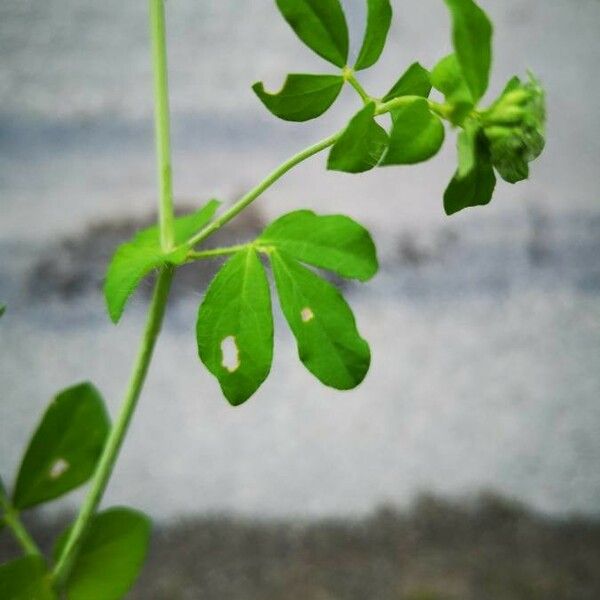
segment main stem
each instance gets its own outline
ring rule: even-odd
[[[167,64],[165,14],[164,5],[164,0],[149,0],[150,24],[151,34],[154,83],[156,156],[159,187],[159,224],[162,250],[166,252],[172,249],[174,245],[174,218],[172,184],[172,174],[170,140],[170,127]]]
[[[142,341],[120,412],[112,428],[98,465],[89,491],[72,528],[68,539],[53,572],[54,579],[59,586],[67,575],[85,532],[101,500],[111,475],[134,412],[147,375],[153,352],[162,324],[173,275],[173,267],[163,267],[158,275]]]
[[[162,324],[173,277],[173,267],[164,265],[158,274],[143,336],[129,384],[118,416],[112,428],[96,470],[90,489],[74,523],[66,543],[53,571],[53,580],[59,588],[67,577],[90,522],[99,505],[110,478],[142,390]],[[164,0],[149,0],[150,24],[154,78],[155,124],[157,164],[159,187],[159,226],[162,251],[170,251],[174,245],[174,220],[170,147],[170,133]]]

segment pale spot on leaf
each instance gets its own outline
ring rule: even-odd
[[[302,309],[301,313],[301,317],[303,322],[306,323],[310,322],[314,317],[314,314],[310,307],[306,307]]]
[[[221,365],[231,373],[235,372],[240,367],[239,352],[235,336],[228,336],[221,341],[222,362]]]
[[[50,468],[49,473],[51,479],[57,479],[61,476],[70,468],[70,464],[63,458],[59,458],[54,462]]]

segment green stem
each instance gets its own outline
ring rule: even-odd
[[[349,67],[345,67],[343,70],[343,76],[346,81],[354,88],[365,104],[367,104],[374,100],[366,91],[362,86],[355,76],[353,70]]]
[[[100,502],[112,472],[146,378],[153,352],[162,324],[173,275],[173,267],[163,267],[158,276],[140,349],[119,415],[112,428],[99,462],[89,491],[71,530],[53,573],[54,580],[59,587],[67,576],[88,526]]]
[[[169,107],[166,43],[166,34],[164,0],[149,0],[150,26],[152,45],[152,56],[154,80],[155,125],[156,153],[159,189],[159,222],[162,250],[166,252],[172,249],[174,245],[174,212],[173,205]]]
[[[186,244],[193,246],[201,242],[211,235],[236,216],[255,200],[267,189],[294,167],[308,158],[333,145],[339,138],[344,131],[342,130],[334,134],[309,147],[295,155],[280,165],[225,212],[206,227],[193,236]]]
[[[162,324],[173,275],[173,267],[165,266],[159,271],[142,341],[121,409],[108,438],[86,498],[79,512],[53,571],[53,580],[59,588],[67,577],[90,522],[104,494],[143,387],[154,349]],[[154,80],[156,152],[159,187],[159,226],[162,250],[166,252],[174,247],[174,218],[172,188],[172,174],[170,152],[170,133],[164,0],[149,0],[150,26]]]
[[[239,251],[246,249],[248,246],[248,244],[241,244],[233,246],[221,248],[217,248],[200,251],[190,251],[187,256],[188,260],[192,261],[234,254]]]
[[[13,507],[4,490],[0,482],[0,506],[4,512],[3,517],[4,522],[11,531],[13,535],[24,551],[28,555],[42,555],[41,551],[29,533],[20,519],[18,510]]]

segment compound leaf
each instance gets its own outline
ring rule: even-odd
[[[430,72],[417,62],[415,62],[404,72],[388,93],[384,96],[383,101],[386,102],[395,98],[408,95],[412,95],[421,96],[425,98],[429,96],[432,87],[430,79]]]
[[[180,264],[184,261],[189,248],[183,247],[176,251],[168,254],[163,253],[160,242],[160,233],[157,225],[138,232],[133,239],[119,246],[112,258],[108,267],[104,285],[104,293],[110,317],[113,322],[117,323],[122,315],[127,302],[143,278],[156,269],[167,264]],[[215,200],[211,200],[199,210],[192,214],[177,218],[174,223],[174,235],[176,245],[182,245],[196,232],[209,222],[214,215],[220,203]]]
[[[355,71],[366,69],[374,65],[380,57],[385,45],[392,18],[392,9],[389,0],[367,0],[367,25],[361,49],[354,67]]]
[[[284,120],[298,122],[302,122],[316,118],[324,113],[334,102],[338,96],[344,84],[343,76],[331,75],[291,74],[287,77],[281,90],[273,94],[266,92],[262,82],[255,83],[252,88],[262,102],[271,113]]]
[[[479,157],[473,169],[464,177],[460,178],[457,172],[446,189],[444,196],[444,208],[447,215],[451,215],[465,208],[470,207],[486,205],[491,201],[495,187],[496,179],[493,168],[489,160],[484,160]]]
[[[299,357],[308,370],[325,385],[342,390],[354,388],[361,383],[368,371],[370,360],[370,352],[368,344],[359,334],[352,311],[338,290],[329,283],[279,250],[274,250],[269,254],[282,310],[289,325],[297,341]]]
[[[151,526],[150,520],[141,512],[126,508],[111,508],[96,515],[90,525],[65,586],[66,595],[69,600],[121,600],[136,581],[146,556],[149,542]],[[55,557],[59,557],[71,529],[67,529],[58,539],[54,552]]]
[[[371,102],[364,107],[354,116],[341,136],[334,145],[330,152],[327,165],[327,169],[351,173],[360,173],[370,170],[378,164],[387,147],[389,140],[387,133],[374,119],[375,111],[375,104]]]
[[[346,63],[348,55],[349,43],[348,29],[345,17],[339,0],[277,0],[277,5],[284,18],[302,41],[321,57],[339,67],[343,67]]]
[[[237,253],[222,267],[211,283],[199,310],[197,324],[197,338],[199,357],[213,375],[218,379],[225,397],[234,406],[242,404],[258,389],[270,371],[273,353],[273,328],[272,311],[269,287],[264,269],[254,249],[248,248]]]
[[[459,63],[455,54],[452,54],[440,60],[431,73],[431,80],[433,87],[444,94],[447,103],[451,105],[452,111],[450,118],[454,124],[461,124],[464,119],[474,106],[474,100],[471,92],[464,77]]]
[[[57,600],[51,589],[49,576],[46,570],[44,559],[40,556],[29,555],[0,565],[0,599],[5,600]]]
[[[21,464],[14,490],[13,503],[16,508],[24,509],[58,497],[85,483],[93,474],[110,428],[109,420],[102,398],[94,386],[89,383],[83,383],[66,389],[57,395],[46,411],[30,442]]]
[[[492,56],[491,42],[492,38],[492,24],[483,10],[472,0],[445,0],[451,14],[453,43],[456,54],[466,81],[476,103],[483,96],[488,87]]]
[[[392,165],[413,164],[427,160],[438,152],[443,142],[445,134],[444,128],[440,119],[430,111],[427,100],[419,98],[395,111],[393,117],[393,125],[388,149],[381,162],[382,166]]]
[[[378,269],[378,264],[375,246],[369,232],[359,224],[348,217],[341,215],[320,216],[309,210],[299,210],[282,216],[267,227],[255,243],[262,246],[284,251],[286,255],[305,263],[332,271],[344,277],[365,281],[374,276]]]

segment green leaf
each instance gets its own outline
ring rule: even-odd
[[[104,293],[110,317],[113,322],[117,323],[121,317],[128,300],[144,277],[156,269],[167,264],[180,264],[184,261],[189,248],[185,247],[165,255],[161,248],[159,227],[153,226],[137,233],[132,240],[119,246],[114,254],[108,267],[104,285]],[[174,226],[175,245],[182,245],[195,233],[208,223],[214,215],[220,203],[215,200],[211,200],[195,213],[175,219]]]
[[[264,269],[254,249],[250,247],[235,254],[221,269],[210,284],[199,310],[197,325],[197,337],[199,357],[213,375],[218,379],[225,397],[234,406],[242,404],[258,389],[270,371],[273,353],[273,321],[269,286]]]
[[[1,318],[4,314],[6,310],[6,305],[2,304],[0,304],[0,316]]]
[[[492,24],[483,10],[472,0],[445,0],[451,14],[453,25],[453,42],[455,51],[467,84],[472,93],[475,103],[484,95],[488,87],[492,56],[491,42],[492,38]]]
[[[277,0],[277,5],[284,18],[302,41],[321,57],[339,67],[345,66],[348,56],[349,40],[347,23],[339,0]]]
[[[464,125],[464,129],[460,131],[457,142],[458,158],[458,174],[459,178],[465,178],[475,167],[477,159],[477,149],[478,139],[481,134],[481,127],[475,120],[467,120]]]
[[[252,88],[262,102],[271,113],[284,120],[298,122],[302,122],[316,118],[324,113],[334,102],[338,96],[344,84],[343,76],[333,75],[291,74],[287,76],[281,91],[272,94],[265,91],[262,81],[255,83]]]
[[[360,173],[370,170],[378,164],[387,147],[389,140],[387,133],[374,119],[375,111],[375,104],[371,102],[364,107],[354,116],[341,136],[334,145],[330,152],[327,165],[327,169],[351,173]]]
[[[44,560],[41,556],[26,556],[7,563],[0,565],[0,599],[5,600],[55,600],[55,596],[51,590],[49,577],[46,571]]]
[[[367,0],[367,25],[361,49],[354,67],[357,71],[371,67],[376,63],[384,49],[392,18],[392,9],[389,0]]]
[[[378,264],[375,246],[369,232],[359,224],[348,217],[341,215],[320,216],[309,210],[299,210],[282,216],[267,227],[255,243],[270,249],[281,250],[296,260],[335,272],[344,277],[365,281],[374,276],[378,269]]]
[[[429,110],[428,101],[424,99],[416,99],[409,104],[395,111],[393,127],[390,137],[390,143],[388,149],[381,162],[381,166],[419,163],[430,158],[438,152],[444,140],[445,132],[441,120]]]
[[[367,343],[359,334],[352,311],[338,290],[333,286],[279,250],[274,250],[269,254],[274,273],[275,281],[283,313],[297,341],[299,357],[308,370],[325,385],[342,390],[354,388],[361,383],[369,369],[370,359],[370,351]]]
[[[110,428],[109,419],[102,398],[94,386],[89,383],[83,383],[66,389],[57,395],[46,411],[28,446],[17,477],[13,498],[13,505],[19,509],[28,508],[60,496],[80,486],[90,478],[94,471]]]
[[[493,168],[488,160],[478,160],[475,166],[469,174],[465,178],[460,178],[457,172],[451,181],[444,194],[444,208],[447,215],[451,215],[465,208],[477,206],[486,205],[491,201],[496,182],[496,179]]]
[[[452,109],[450,117],[454,124],[461,124],[465,118],[474,106],[474,102],[473,97],[464,77],[455,54],[451,54],[440,61],[434,68],[431,74],[431,82],[433,87],[444,94],[446,102],[451,105]]]
[[[149,543],[151,524],[149,519],[143,513],[126,508],[111,508],[95,516],[90,525],[65,586],[68,600],[119,600],[124,597],[136,580],[145,560]],[[53,555],[58,559],[70,532],[70,527],[58,538]]]
[[[383,101],[386,102],[398,97],[410,95],[421,96],[427,98],[431,91],[430,73],[421,65],[416,61],[404,72],[388,93],[384,96]]]

